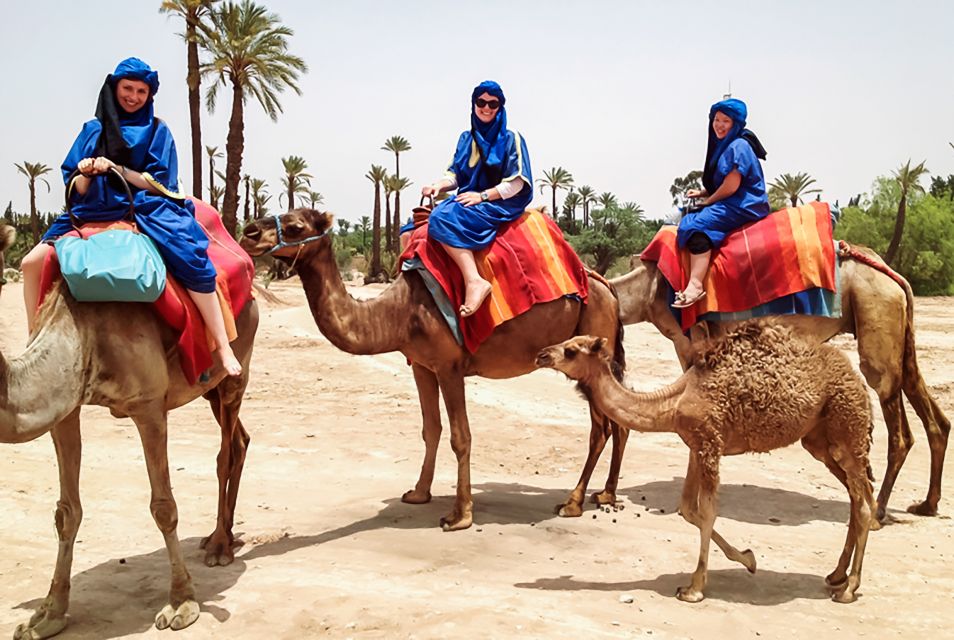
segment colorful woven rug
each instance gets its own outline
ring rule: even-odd
[[[237,335],[234,317],[240,313],[252,298],[253,262],[226,230],[217,211],[201,200],[191,199],[195,206],[196,217],[209,239],[208,253],[217,271],[216,289],[222,308],[229,340],[234,340]],[[168,275],[167,285],[162,295],[152,306],[157,315],[177,333],[177,343],[181,367],[189,384],[195,384],[201,374],[212,365],[211,347],[214,343],[206,330],[200,314],[185,288]],[[54,251],[49,251],[41,276],[39,305],[59,276],[59,265]],[[111,223],[91,223],[83,226],[84,235],[88,235],[114,228],[131,228],[124,220]]]
[[[714,252],[705,284],[706,296],[692,307],[675,311],[685,331],[701,319],[738,320],[761,315],[796,313],[834,317],[841,315],[838,296],[835,251],[829,207],[826,203],[812,202],[806,205],[777,211],[759,221],[744,226],[728,235],[725,244]],[[688,281],[689,251],[676,248],[676,226],[664,226],[639,257],[644,260],[656,262],[661,273],[676,291],[684,289]]]
[[[528,210],[521,218],[500,228],[496,239],[490,248],[474,253],[480,275],[492,284],[492,293],[476,313],[462,320],[457,310],[463,302],[465,289],[460,271],[440,245],[428,237],[426,223],[416,229],[400,259],[402,271],[418,270],[430,290],[459,343],[473,353],[497,326],[529,310],[533,305],[552,301],[564,296],[576,296],[585,303],[588,295],[588,277],[583,263],[565,240],[559,228],[549,217],[535,210]]]

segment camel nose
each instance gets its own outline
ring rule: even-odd
[[[535,365],[538,367],[546,367],[551,365],[553,361],[551,356],[547,350],[541,350],[538,354],[535,360]]]
[[[251,240],[259,240],[261,235],[261,231],[259,225],[256,223],[252,223],[243,228],[243,235],[247,238]]]

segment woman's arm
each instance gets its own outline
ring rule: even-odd
[[[116,169],[126,180],[130,185],[160,196],[159,191],[150,183],[144,179],[140,172],[121,166],[104,157],[86,158],[78,163],[77,167],[80,172],[73,184],[75,190],[81,196],[85,195],[91,183],[92,178],[106,173],[111,169]]]
[[[725,178],[722,183],[713,194],[709,196],[703,201],[703,205],[707,206],[719,201],[727,198],[734,194],[738,189],[741,183],[742,176],[738,170],[733,169]]]

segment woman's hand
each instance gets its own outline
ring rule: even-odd
[[[437,196],[441,191],[441,185],[437,184],[433,184],[429,185],[425,185],[421,190],[422,196]]]
[[[705,190],[691,189],[686,191],[685,196],[688,198],[698,198],[705,197],[708,195]]]
[[[105,157],[99,157],[95,158],[85,158],[78,163],[77,168],[83,176],[90,177],[103,174],[116,167],[115,163]]]
[[[467,207],[479,204],[482,200],[480,193],[476,192],[465,192],[456,196],[455,200]]]

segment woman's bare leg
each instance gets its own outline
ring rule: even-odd
[[[475,259],[472,251],[460,248],[452,247],[442,243],[442,245],[448,254],[460,269],[465,283],[466,290],[464,303],[460,308],[460,313],[462,317],[470,316],[478,310],[492,290],[492,286],[488,281],[481,277],[477,269]]]
[[[242,371],[242,366],[235,356],[230,346],[219,301],[215,292],[204,293],[188,290],[190,296],[195,303],[205,323],[212,335],[217,347],[215,352],[220,362],[228,374],[234,376],[240,375]]]
[[[700,296],[704,290],[704,280],[708,270],[712,250],[702,253],[690,255],[690,278],[686,288],[682,291],[683,295],[686,300],[693,300]]]
[[[48,253],[54,248],[50,245],[42,243],[36,246],[22,259],[21,268],[23,275],[23,292],[29,333],[33,331],[40,291],[39,291],[42,268]]]

